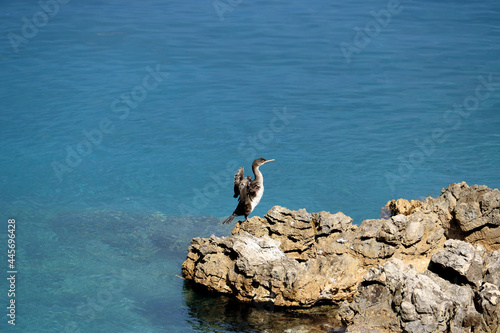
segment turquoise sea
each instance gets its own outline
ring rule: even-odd
[[[500,1],[357,0],[344,2],[322,1],[265,1],[227,0],[181,1],[20,0],[0,3],[0,228],[0,332],[277,332],[276,322],[308,326],[308,320],[271,309],[240,307],[228,298],[200,294],[178,277],[191,237],[230,234],[232,226],[218,225],[236,207],[231,181],[236,170],[243,165],[248,173],[254,158],[277,159],[262,167],[266,189],[262,200],[252,215],[263,215],[274,205],[310,211],[344,212],[358,224],[364,219],[379,217],[380,208],[389,200],[402,197],[411,199],[438,195],[449,183],[463,181],[500,188]],[[8,307],[15,300],[14,314]]]

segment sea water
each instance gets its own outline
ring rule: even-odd
[[[221,219],[231,214],[237,203],[232,196],[232,177],[241,165],[249,175],[254,158],[277,159],[262,167],[266,193],[252,215],[262,216],[274,205],[310,211],[344,212],[358,224],[366,218],[377,218],[381,207],[389,200],[402,197],[412,199],[438,195],[449,183],[463,181],[497,188],[500,184],[500,2],[361,0],[342,3],[329,1],[104,1],[46,0],[5,2],[0,5],[1,48],[0,113],[0,210],[1,214],[0,267],[1,332],[174,332],[211,331],[228,332],[271,331],[278,315],[265,309],[240,309],[229,300],[203,295],[189,288],[179,276],[191,237],[230,234],[232,226],[219,226]],[[15,220],[15,256],[8,257],[8,219]],[[14,297],[9,296],[9,258],[15,265]],[[7,315],[10,300],[15,300],[15,322]]]

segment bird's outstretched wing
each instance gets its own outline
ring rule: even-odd
[[[240,167],[234,177],[234,198],[237,198],[240,194],[240,185],[242,185],[242,181],[244,180],[244,168],[242,167]]]
[[[251,182],[251,177],[249,176],[247,177],[242,179],[242,180],[239,185],[239,202],[242,203],[240,202],[246,203],[247,200],[248,202],[248,196],[249,186]]]

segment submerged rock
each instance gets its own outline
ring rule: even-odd
[[[494,332],[498,330],[500,267],[500,225],[499,218],[500,192],[485,187],[461,183],[449,185],[438,198],[429,198],[419,203],[397,200],[391,210],[398,213],[386,219],[365,220],[358,226],[352,224],[352,219],[340,212],[333,214],[327,212],[309,213],[303,209],[294,211],[278,206],[273,207],[263,218],[253,217],[244,223],[238,222],[229,237],[194,238],[187,257],[182,266],[183,276],[209,290],[232,295],[242,302],[282,307],[309,307],[320,304],[341,305],[338,315],[351,332],[379,331],[384,332],[443,332],[468,331],[473,326],[477,332]]]

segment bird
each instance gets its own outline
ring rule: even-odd
[[[263,158],[257,158],[252,165],[252,169],[255,178],[252,180],[251,176],[244,177],[244,167],[240,167],[234,177],[234,198],[238,198],[239,203],[233,213],[223,221],[223,224],[231,223],[236,216],[245,216],[245,220],[243,222],[247,221],[249,215],[255,208],[261,200],[264,190],[263,176],[259,169],[259,167],[268,162],[275,161],[275,159],[271,159],[267,160]]]

